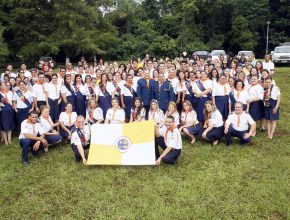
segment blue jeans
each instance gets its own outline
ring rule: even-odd
[[[248,134],[248,130],[244,131],[239,131],[235,130],[232,126],[230,126],[226,135],[225,134],[226,138],[227,146],[231,145],[233,144],[232,137],[238,137],[240,140],[240,144],[242,145],[250,142],[251,140],[251,138],[244,138],[244,136],[247,132]]]
[[[22,161],[24,162],[28,162],[28,159],[29,149],[34,156],[43,148],[43,144],[41,143],[38,150],[35,151],[33,148],[34,144],[38,141],[26,138],[24,138],[19,140],[20,145],[22,148]]]

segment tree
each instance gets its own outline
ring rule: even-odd
[[[6,57],[7,57],[9,53],[7,45],[4,41],[2,34],[3,34],[4,28],[1,24],[0,26],[0,61],[4,61]]]

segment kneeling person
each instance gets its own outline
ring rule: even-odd
[[[252,137],[256,130],[256,124],[255,122],[249,114],[243,111],[243,104],[240,102],[236,102],[235,105],[235,111],[231,114],[228,117],[228,118],[225,123],[225,128],[224,132],[226,136],[226,138],[227,146],[231,146],[233,144],[232,137],[238,137],[240,140],[240,144],[245,144],[251,141],[251,135]],[[249,129],[249,124],[251,125],[250,130]]]
[[[156,159],[156,165],[160,165],[161,159],[164,163],[173,164],[177,163],[179,157],[181,153],[182,143],[180,132],[176,127],[174,123],[174,117],[172,116],[167,116],[165,123],[165,127],[164,125],[160,130],[156,127],[156,144],[155,149]],[[163,150],[164,150],[162,154],[160,155],[158,147],[160,146]]]
[[[42,129],[41,125],[38,122],[38,112],[34,111],[32,111],[29,116],[28,119],[24,120],[21,124],[21,130],[19,138],[20,145],[22,148],[22,162],[25,166],[29,164],[28,159],[29,149],[33,155],[36,155],[42,148],[46,148],[48,145],[47,141],[45,139],[45,134]]]
[[[85,164],[86,164],[85,152],[84,151],[89,148],[90,132],[89,126],[85,125],[85,118],[82,116],[78,116],[76,120],[75,126],[76,127],[72,129],[71,146],[73,151],[74,151],[76,161],[79,162],[81,159],[84,165]]]

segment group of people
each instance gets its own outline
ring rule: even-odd
[[[63,142],[70,142],[77,161],[86,163],[85,150],[89,147],[90,133],[90,125],[97,123],[115,124],[139,122],[145,120],[154,120],[156,124],[156,164],[163,162],[173,164],[177,163],[182,147],[181,135],[188,137],[193,145],[198,139],[207,141],[216,146],[224,136],[228,147],[232,146],[233,142],[232,137],[238,137],[241,144],[247,144],[256,134],[256,122],[260,124],[259,130],[263,132],[267,130],[267,138],[273,139],[279,114],[281,94],[273,79],[274,71],[274,65],[270,60],[270,56],[266,54],[264,62],[253,60],[237,59],[220,55],[218,60],[205,60],[198,57],[183,57],[172,60],[168,58],[158,60],[147,55],[141,60],[134,59],[125,64],[120,64],[116,62],[109,64],[102,60],[90,66],[83,57],[75,67],[70,62],[65,67],[61,67],[55,72],[48,63],[44,63],[41,70],[35,68],[27,70],[26,65],[22,64],[17,72],[13,71],[12,65],[8,65],[6,71],[1,75],[0,98],[0,126],[2,141],[7,145],[11,144],[11,136],[13,131],[20,128],[20,145],[22,149],[22,162],[27,166],[29,151],[34,155],[41,151],[48,152],[50,146]],[[160,154],[159,147],[165,150]]]

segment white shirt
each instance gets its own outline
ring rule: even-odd
[[[128,96],[126,97],[130,96],[128,97],[133,97],[133,95],[129,89],[124,85],[121,87],[121,95]],[[132,85],[132,89],[136,92],[133,87]]]
[[[106,89],[109,94],[111,95],[115,92],[115,88],[112,83],[107,83],[106,85]],[[98,91],[97,95],[100,96],[105,96],[102,91],[99,85],[98,87]]]
[[[97,107],[97,108],[93,110],[93,116],[92,114],[93,118],[93,119],[97,120],[97,121],[102,119],[103,121],[103,112],[101,108],[99,107]],[[89,111],[87,111],[86,118],[89,119],[90,119],[89,115]]]
[[[53,130],[53,123],[50,116],[49,115],[48,119],[44,119],[44,118],[40,116],[39,118],[39,122],[41,125],[44,133],[47,133]]]
[[[62,85],[61,88],[60,92],[62,93],[60,94],[65,94],[66,97],[69,96],[73,95],[72,94],[67,88],[65,85]],[[71,87],[71,91],[74,91],[73,87]]]
[[[211,118],[210,116],[209,122],[212,126],[213,124],[213,127],[220,127],[224,125],[223,118],[219,110],[216,109],[215,111],[211,113]]]
[[[138,114],[137,119],[141,118],[145,118],[146,112],[145,108],[142,108],[139,115]],[[131,111],[131,115],[134,113],[135,109],[136,108],[132,108]]]
[[[226,124],[231,125],[235,130],[240,131],[247,131],[249,128],[249,124],[251,125],[255,124],[255,122],[252,118],[248,113],[244,112],[238,116],[237,114],[233,112],[233,113],[229,115],[227,121],[226,119]],[[240,115],[240,120],[239,120],[238,119]],[[239,122],[239,124],[238,125],[238,120]]]
[[[227,84],[221,85],[220,83],[216,83],[212,90],[212,96],[223,96],[228,95],[231,90],[229,84]],[[226,94],[225,92],[226,90]]]
[[[74,125],[75,122],[77,117],[77,113],[76,112],[72,112],[71,115],[71,124],[69,123],[70,119],[69,115],[67,114],[69,113],[63,112],[62,112],[59,117],[59,122],[63,122],[64,124],[64,126],[69,126],[69,127],[73,125]]]
[[[190,94],[186,86],[186,82],[185,81],[183,82],[178,84],[177,88],[177,92],[184,92],[185,91],[188,96]]]
[[[148,120],[155,120],[156,123],[159,124],[164,120],[164,114],[162,110],[160,108],[158,112],[153,112],[150,110],[148,114]]]
[[[7,100],[10,105],[12,105],[13,96],[13,92],[11,91],[6,92],[8,93],[4,93],[0,92],[0,93],[3,97],[5,100],[5,97],[6,99],[5,94],[7,95],[7,99],[9,100]],[[3,106],[3,105],[0,101],[0,105]]]
[[[20,109],[24,109],[28,107],[22,100],[21,97],[20,98],[16,92],[15,92],[13,96],[13,101],[17,102],[16,103],[16,108]],[[33,101],[33,95],[31,91],[29,90],[28,90],[24,93],[21,94],[25,97],[26,101],[27,99],[31,104]]]
[[[264,91],[263,87],[259,84],[253,86],[251,85],[249,85],[247,89],[249,97],[250,98],[260,98],[258,99],[263,100],[264,95]]]
[[[208,80],[202,81],[200,79],[200,81],[203,85],[205,89],[209,89],[212,90],[212,80],[206,79]],[[201,91],[197,85],[196,81],[193,85],[192,89],[197,91],[197,92],[201,93],[204,91]],[[203,95],[203,97],[207,97],[207,95]]]
[[[171,83],[171,85],[173,88],[175,94],[177,94],[178,85],[180,84],[179,80],[176,78],[172,78],[174,79],[168,79]]]
[[[33,97],[34,97],[38,100],[36,101],[46,101],[45,88],[45,84],[47,83],[45,83],[41,85],[37,83],[33,85],[32,89]]]
[[[23,139],[25,138],[24,134],[30,134],[36,136],[39,134],[40,135],[42,135],[44,133],[42,127],[40,123],[38,123],[32,124],[28,122],[28,119],[24,120],[21,124],[21,129],[19,137],[19,139]]]
[[[238,102],[242,102],[243,104],[247,104],[247,99],[248,101],[249,97],[247,90],[244,90],[240,91],[239,97],[238,95],[238,91],[236,90],[232,91],[234,92],[234,97],[237,103]],[[231,103],[231,99],[229,97],[229,103]]]
[[[30,79],[32,78],[32,75],[30,71],[26,70],[25,69],[24,76],[25,77],[26,77]]]
[[[72,133],[71,144],[77,145],[81,145],[82,144],[79,136],[77,132],[78,131],[75,131]],[[85,128],[81,130],[84,135],[87,142],[87,145],[90,139],[90,130],[89,126],[85,125],[84,127]]]
[[[74,86],[73,87],[73,88],[76,94],[77,89],[82,95],[84,95],[86,96],[90,95],[88,88],[84,85],[82,84]]]
[[[266,61],[262,62],[263,68],[263,69],[267,69],[271,74],[272,71],[272,69],[273,71],[275,67],[273,62],[269,61],[270,62],[264,62]]]
[[[114,111],[111,107],[110,110],[109,108],[106,114],[106,120],[108,119],[110,122],[110,124],[119,124],[125,121],[125,111],[121,108],[117,109],[114,113]]]
[[[45,85],[45,91],[47,92],[48,96],[48,98],[55,100],[60,98],[61,84],[56,84],[56,85],[51,82],[46,84]]]
[[[275,86],[273,86],[271,93],[271,97],[270,98],[274,100],[277,100],[278,98],[279,95],[280,97],[281,93],[279,87]]]
[[[182,149],[182,142],[181,135],[178,129],[176,128],[172,131],[167,131],[169,130],[165,127],[167,126],[163,126],[163,127],[159,129],[159,132],[162,137],[164,137],[164,141],[167,147],[171,147],[175,149]]]
[[[191,111],[187,113],[183,111],[182,110],[181,117],[181,121],[183,125],[187,125],[193,122],[193,126],[194,125],[199,123],[197,119],[197,115],[195,111],[193,110],[191,110]]]

